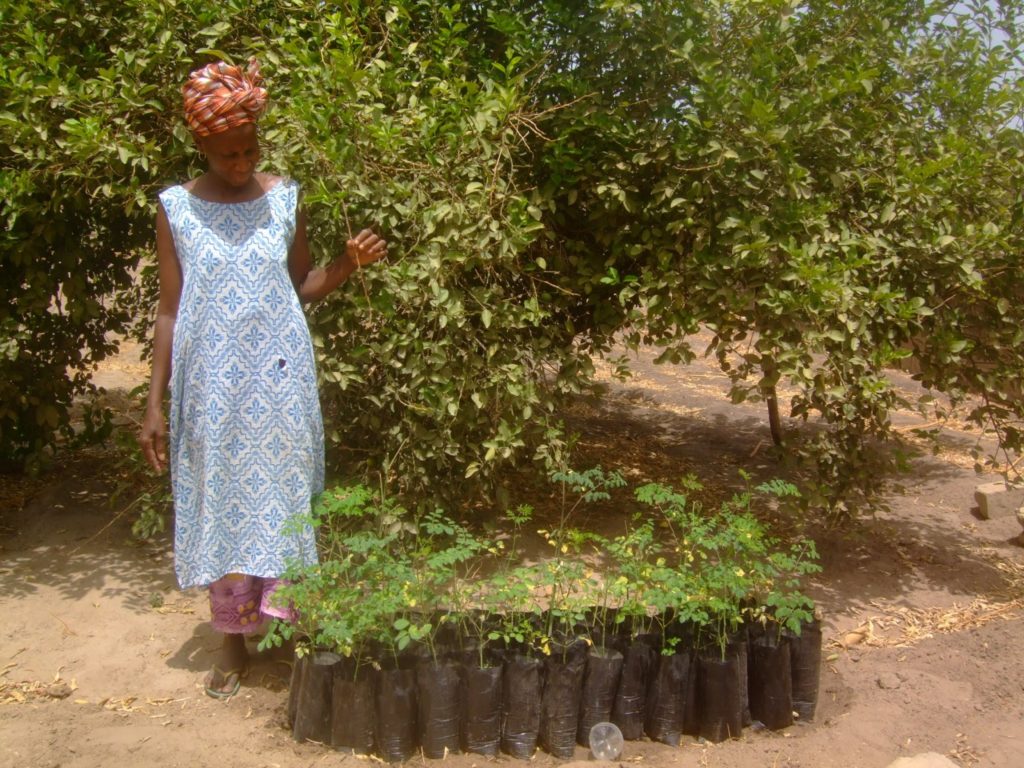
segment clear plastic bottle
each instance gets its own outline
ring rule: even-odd
[[[591,729],[589,735],[589,744],[593,757],[598,760],[616,760],[621,754],[624,742],[622,732],[615,724],[608,722],[602,722],[594,725]]]

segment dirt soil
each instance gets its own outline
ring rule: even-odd
[[[274,655],[258,655],[239,696],[225,702],[206,698],[200,684],[217,648],[204,593],[179,591],[174,581],[169,538],[143,545],[132,540],[128,515],[111,521],[111,451],[91,449],[68,454],[39,482],[5,478],[0,500],[0,766],[91,768],[102,766],[331,766],[363,759],[292,741],[284,723],[288,667]],[[882,510],[850,528],[815,532],[824,569],[809,590],[824,612],[826,627],[819,708],[816,719],[779,732],[745,730],[742,738],[718,746],[688,741],[676,749],[644,741],[627,743],[620,763],[663,768],[678,766],[882,768],[896,758],[930,751],[945,754],[958,766],[1024,766],[1024,550],[1015,542],[1021,528],[1012,515],[983,521],[973,511],[975,486],[998,477],[976,475],[968,452],[978,435],[950,421],[937,454],[923,453],[912,461],[910,474],[891,480]],[[735,484],[739,467],[763,477],[776,474],[763,406],[730,405],[724,396],[728,381],[707,361],[679,367],[657,367],[644,354],[633,361],[637,375],[624,385],[603,372],[608,388],[600,402],[579,405],[568,417],[580,434],[583,452],[635,479],[696,473],[712,486]],[[114,390],[131,388],[147,373],[130,348],[97,372],[97,383]],[[455,754],[444,761],[452,768],[475,768],[518,761]],[[896,421],[907,430],[924,420],[905,412]],[[539,752],[532,763],[552,767],[559,762]],[[590,754],[578,747],[576,760],[587,761]],[[416,757],[411,764],[440,763]]]

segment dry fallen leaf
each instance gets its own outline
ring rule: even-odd
[[[184,600],[173,603],[168,603],[156,608],[156,612],[164,615],[176,613],[190,615],[195,613],[195,609],[190,600]]]

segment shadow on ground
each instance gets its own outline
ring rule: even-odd
[[[42,477],[35,490],[19,508],[0,509],[0,555],[0,588],[6,596],[17,597],[29,595],[43,588],[53,588],[62,599],[116,598],[129,610],[141,613],[153,610],[167,591],[176,588],[168,536],[149,544],[132,539],[130,515],[117,516],[117,511],[110,503],[112,481],[110,452],[99,448],[64,454],[59,464]]]

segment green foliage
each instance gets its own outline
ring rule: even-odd
[[[275,3],[232,2],[209,7],[197,2],[178,3],[47,0],[43,2],[9,2],[0,7],[0,35],[5,50],[0,62],[0,351],[0,463],[31,464],[59,437],[73,436],[70,408],[73,398],[93,392],[88,379],[96,364],[116,349],[116,334],[123,334],[142,307],[132,300],[134,270],[154,239],[154,198],[159,188],[193,173],[187,133],[180,117],[180,87],[200,50],[219,40],[233,48],[256,32],[260,10]],[[87,412],[86,433],[103,424],[103,412]]]
[[[132,518],[132,533],[137,539],[147,540],[165,532],[170,521],[173,501],[168,474],[158,474],[154,472],[138,448],[137,435],[141,425],[129,415],[128,423],[112,427],[113,456],[110,475],[113,479],[113,490],[110,496],[110,505],[117,509],[116,518],[129,513]],[[142,414],[145,402],[145,387],[138,387],[129,393],[129,402],[133,404],[132,414]]]
[[[384,474],[388,483],[409,495],[454,497],[465,482],[488,489],[498,467],[533,456],[554,462],[563,448],[554,406],[559,395],[579,390],[591,365],[567,329],[553,330],[538,297],[539,270],[525,259],[525,249],[541,228],[539,213],[519,190],[515,172],[537,130],[526,108],[530,83],[518,53],[488,21],[487,9],[420,2],[356,4],[326,10],[289,2],[205,4],[188,0],[169,6],[146,1],[90,4],[55,1],[15,4],[0,15],[0,31],[10,46],[0,74],[4,218],[4,303],[0,309],[4,385],[0,440],[6,456],[25,457],[71,429],[67,405],[87,388],[88,372],[111,350],[133,314],[137,333],[148,334],[153,268],[143,267],[142,291],[130,281],[142,251],[152,240],[153,199],[159,187],[197,172],[179,109],[179,87],[190,69],[215,57],[260,57],[274,100],[263,127],[267,169],[301,180],[318,258],[340,255],[353,229],[372,225],[392,242],[390,262],[357,275],[349,289],[319,306],[311,317],[331,438],[349,472],[358,467]]]
[[[545,622],[536,642],[545,654],[550,654],[553,646],[564,648],[585,620],[584,608],[595,604],[595,596],[604,591],[601,579],[595,577],[586,566],[582,554],[593,549],[599,552],[605,541],[601,536],[570,526],[571,518],[580,506],[610,499],[610,491],[625,486],[625,481],[619,472],[606,472],[599,466],[583,471],[565,468],[552,472],[548,480],[558,488],[559,521],[553,530],[542,529],[538,531],[552,548],[552,556],[536,564],[530,579],[545,608]],[[598,605],[606,610],[608,594]]]
[[[280,589],[280,600],[292,602],[300,616],[295,626],[278,622],[263,644],[276,645],[297,632],[319,647],[327,647],[359,660],[372,650],[382,649],[394,659],[412,643],[418,643],[435,653],[435,635],[459,613],[457,596],[467,590],[460,583],[462,568],[484,545],[460,525],[436,510],[423,515],[410,515],[402,506],[361,486],[329,490],[320,496],[310,518],[317,531],[321,555],[320,564],[292,569],[286,576],[293,582]],[[308,522],[296,519],[295,525]]]
[[[776,435],[786,456],[808,471],[802,503],[841,514],[869,498],[890,456],[873,445],[893,437],[889,414],[904,403],[885,372],[913,356],[923,384],[959,400],[977,397],[971,419],[995,431],[1006,451],[1021,449],[1024,306],[1015,279],[1022,242],[1021,4],[919,0],[626,2],[530,0],[441,5],[423,0],[310,5],[290,0],[157,2],[8,2],[0,11],[0,216],[4,221],[0,293],[0,456],[21,463],[72,430],[67,406],[88,388],[88,375],[133,320],[147,332],[152,282],[132,285],[152,238],[153,200],[160,187],[198,172],[179,111],[179,87],[190,69],[216,57],[261,58],[273,100],[263,128],[267,169],[302,181],[318,259],[340,254],[350,231],[371,224],[392,243],[390,261],[366,270],[311,313],[330,440],[346,470],[375,472],[417,504],[500,487],[501,469],[530,458],[559,467],[567,447],[556,415],[563,397],[588,388],[592,354],[608,354],[617,340],[658,345],[663,363],[691,359],[688,336],[701,327],[714,332],[709,350],[732,379],[732,400],[776,400],[783,387],[793,391],[788,412],[823,428]]]
[[[730,638],[744,622],[755,620],[771,621],[796,633],[813,615],[813,602],[799,591],[805,576],[820,571],[813,541],[798,539],[785,550],[751,511],[755,498],[793,498],[799,495],[792,485],[777,480],[731,497],[715,514],[707,514],[685,494],[657,483],[636,488],[636,499],[656,510],[668,534],[648,580],[653,584],[646,601],[663,617],[662,633],[668,639],[674,624],[687,621],[698,627],[697,643],[716,646],[724,653]],[[700,483],[694,478],[686,479],[688,490],[700,490]]]
[[[487,647],[497,645],[545,655],[556,653],[586,629],[595,643],[621,630],[637,633],[659,628],[665,653],[673,649],[683,625],[697,628],[697,643],[723,648],[742,622],[763,621],[797,632],[812,616],[813,603],[800,591],[807,576],[820,570],[813,542],[800,539],[784,548],[755,516],[754,505],[767,499],[795,496],[794,486],[777,481],[737,495],[709,515],[686,495],[702,488],[693,477],[683,479],[684,493],[661,484],[645,484],[634,491],[641,508],[628,530],[614,539],[572,529],[564,506],[557,529],[539,531],[552,546],[551,555],[527,558],[514,546],[505,552],[492,540],[450,520],[441,510],[417,516],[361,486],[330,490],[321,496],[313,513],[323,553],[321,564],[294,569],[278,594],[292,602],[299,616],[297,627],[277,623],[265,643],[273,644],[297,631],[316,646],[330,648],[358,659],[382,650],[396,657],[415,643],[438,657],[437,637],[445,626],[459,627],[459,637],[485,661]],[[597,469],[553,473],[552,482],[577,494],[562,502],[574,510],[578,502],[624,485],[620,476]],[[529,521],[526,510],[508,516],[514,527]]]
[[[136,538],[146,540],[165,532],[171,518],[172,498],[170,484],[167,475],[158,475],[150,468],[138,449],[135,430],[130,431],[122,429],[114,432],[115,451],[118,457],[112,468],[117,481],[109,501],[118,510],[118,515],[128,514],[132,515],[132,533]]]
[[[921,382],[959,400],[969,393],[982,399],[971,419],[996,430],[1004,448],[1018,450],[1020,443],[1021,304],[1014,275],[1021,245],[1022,108],[1020,3],[903,2],[899,0],[800,3],[777,0],[762,3],[694,2],[544,4],[555,52],[544,88],[550,103],[573,105],[552,113],[541,127],[553,137],[531,168],[546,229],[533,249],[589,299],[571,319],[600,340],[608,326],[627,331],[630,342],[657,344],[666,363],[692,357],[687,335],[701,326],[715,333],[709,349],[732,380],[732,400],[774,400],[781,384],[796,391],[789,404],[792,417],[817,420],[825,428],[793,439],[780,435],[786,455],[810,471],[804,504],[841,513],[870,497],[888,457],[872,441],[893,438],[889,413],[904,403],[885,372],[913,354],[923,368]]]
[[[19,463],[38,455],[57,432],[70,435],[68,407],[73,397],[89,391],[88,373],[94,363],[116,349],[107,332],[123,330],[128,318],[123,309],[104,299],[130,282],[131,251],[151,236],[132,225],[135,206],[148,207],[143,181],[160,159],[160,128],[167,125],[166,111],[153,94],[130,80],[151,61],[127,61],[107,46],[125,43],[127,50],[144,49],[144,24],[136,37],[116,22],[114,4],[61,3],[45,10],[32,3],[8,4],[0,12],[0,33],[5,45],[0,67],[0,248],[3,264],[0,281],[0,455],[5,463]],[[107,40],[95,33],[100,25],[112,31]]]
[[[554,396],[579,387],[572,372],[585,366],[568,333],[548,329],[549,310],[538,301],[538,285],[523,253],[541,227],[515,179],[516,162],[526,149],[528,82],[514,51],[490,51],[493,63],[469,46],[474,9],[409,2],[383,18],[324,15],[307,24],[308,39],[295,37],[278,45],[278,78],[289,85],[288,112],[269,124],[265,135],[281,168],[305,181],[311,226],[327,257],[335,255],[353,227],[371,224],[394,244],[389,264],[358,274],[346,296],[325,302],[312,316],[326,405],[334,427],[330,437],[353,461],[368,456],[366,467],[384,473],[387,482],[416,497],[453,497],[465,479],[486,488],[497,467],[533,455],[539,446],[559,451]],[[323,81],[323,40],[332,40],[327,69],[343,75]]]

